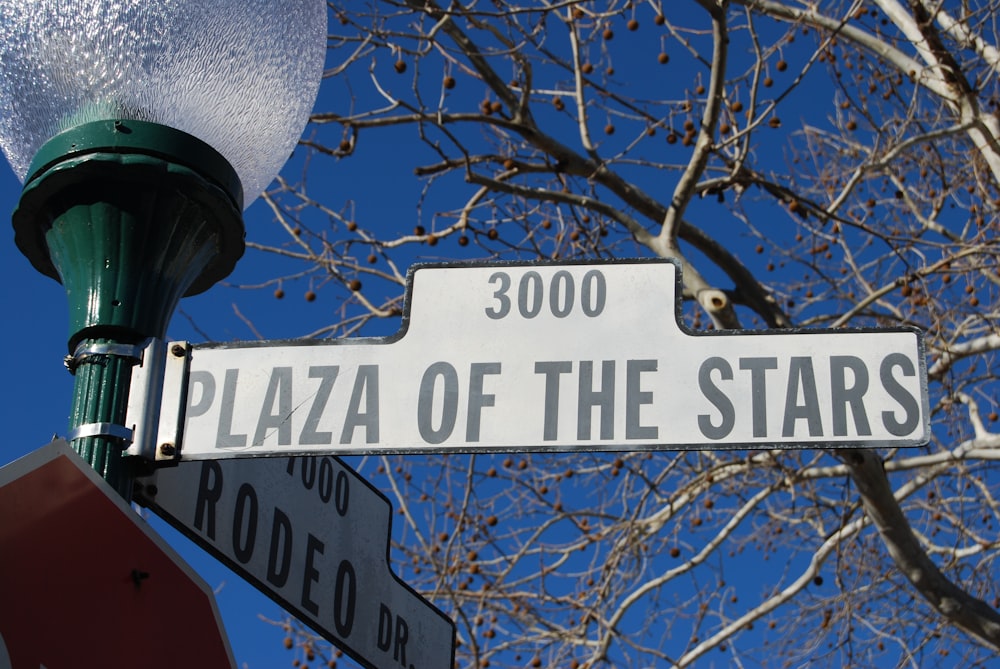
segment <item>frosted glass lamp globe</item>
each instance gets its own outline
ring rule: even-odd
[[[326,42],[326,2],[317,0],[0,0],[0,145],[15,172],[23,182],[40,147],[57,133],[89,122],[114,119],[146,121],[183,131],[209,144],[227,160],[238,174],[247,205],[270,183],[294,148],[314,103],[322,71]]]

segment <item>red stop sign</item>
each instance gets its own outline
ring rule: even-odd
[[[62,441],[57,441],[0,469],[0,669],[58,669],[84,666],[169,668],[184,667],[231,667],[235,665],[210,589],[142,519]]]

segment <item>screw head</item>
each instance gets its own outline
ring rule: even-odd
[[[168,443],[164,443],[160,445],[159,450],[160,454],[164,456],[171,457],[176,453],[176,449],[174,444]]]
[[[171,353],[176,357],[183,357],[186,352],[186,347],[181,344],[174,344],[171,348]]]

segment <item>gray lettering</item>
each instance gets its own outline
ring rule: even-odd
[[[705,414],[698,415],[698,426],[704,436],[710,439],[721,439],[729,435],[735,424],[735,411],[731,400],[714,383],[712,377],[712,371],[719,371],[720,379],[728,381],[733,379],[733,370],[729,363],[721,357],[710,357],[703,362],[699,370],[699,387],[703,395],[720,412],[720,422],[717,426],[712,423],[712,416]]]
[[[272,372],[266,391],[253,441],[255,445],[262,444],[270,431],[277,428],[279,445],[291,445],[292,383],[292,367],[275,367]],[[277,410],[273,412],[275,405],[277,399]]]
[[[899,353],[894,353],[887,356],[882,362],[880,368],[880,379],[883,387],[890,396],[899,403],[905,413],[902,421],[897,420],[894,411],[882,411],[882,420],[885,427],[890,433],[896,436],[903,436],[909,434],[917,427],[920,417],[920,410],[916,398],[897,382],[893,372],[893,368],[900,368],[904,376],[914,377],[916,371],[912,362],[907,356]]]
[[[365,428],[366,444],[378,443],[380,437],[379,432],[379,369],[377,365],[359,365],[357,372],[340,441],[344,445],[352,442],[355,430],[360,427]],[[365,410],[360,412],[363,396]]]
[[[186,412],[186,417],[191,418],[205,414],[211,406],[214,399],[216,386],[214,377],[210,372],[204,371],[194,371],[190,373],[188,383],[188,404]],[[191,403],[195,394],[192,389],[197,385],[202,388],[200,399],[196,404]]]
[[[640,375],[644,372],[655,372],[658,368],[658,361],[654,359],[645,360],[628,360],[626,371],[626,439],[658,439],[658,426],[644,426],[640,424],[641,405],[648,405],[653,403],[653,395],[651,391],[641,391],[641,380]]]
[[[600,433],[600,440],[614,439],[615,361],[611,360],[602,361],[601,384],[600,390],[593,390],[593,371],[594,363],[590,361],[581,361],[578,397],[578,422],[577,439],[582,440],[591,440],[592,410],[599,407],[601,424]]]
[[[777,357],[755,357],[753,358],[740,358],[740,369],[751,371],[751,404],[753,437],[767,437],[766,378],[766,370],[778,368]]]
[[[308,374],[308,378],[319,378],[321,381],[313,397],[313,401],[298,440],[301,445],[328,445],[332,443],[332,432],[319,432],[317,429],[326,407],[339,371],[339,366],[310,366]]]
[[[833,432],[835,436],[844,436],[848,435],[847,422],[847,408],[849,404],[854,420],[856,434],[860,436],[872,435],[863,402],[863,398],[869,387],[869,378],[867,368],[860,358],[853,356],[832,356],[830,363],[831,373],[832,413]],[[853,385],[847,388],[845,371],[850,368],[853,378]]]
[[[488,374],[501,374],[501,363],[497,362],[490,363],[472,363],[470,373],[470,384],[468,406],[468,414],[466,428],[466,442],[478,442],[480,438],[481,418],[482,408],[486,406],[490,407],[495,406],[495,395],[484,393],[484,376]]]
[[[421,436],[425,442],[432,444],[439,444],[447,440],[453,431],[457,416],[458,394],[458,383],[457,374],[453,366],[446,362],[435,362],[425,372],[421,381],[418,398],[418,428]],[[436,429],[432,425],[432,417],[437,377],[441,377],[443,384],[441,425]]]
[[[218,448],[236,447],[241,448],[246,447],[247,439],[247,434],[232,434],[232,423],[239,369],[227,369],[225,374],[216,444]]]
[[[558,436],[558,421],[560,374],[572,372],[572,363],[568,361],[552,361],[550,362],[536,362],[534,368],[535,374],[545,374],[545,385],[543,431],[543,440],[548,441],[556,440]]]
[[[783,437],[795,437],[795,421],[802,419],[806,420],[810,436],[822,436],[823,432],[814,372],[811,358],[802,356],[795,356],[790,359],[789,373],[785,404],[785,411],[782,434]],[[801,395],[802,404],[797,403]]]

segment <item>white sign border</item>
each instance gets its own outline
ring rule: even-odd
[[[757,330],[737,329],[699,331],[687,327],[679,317],[682,305],[682,264],[675,259],[645,258],[617,258],[540,261],[480,261],[428,263],[415,263],[407,271],[401,324],[399,330],[391,335],[320,340],[292,339],[227,342],[209,342],[192,345],[192,351],[286,347],[310,347],[384,345],[402,340],[409,330],[415,277],[418,272],[430,269],[505,268],[672,264],[675,268],[673,321],[685,336],[700,338],[798,335],[865,334],[888,333],[912,334],[916,337],[921,416],[921,436],[910,439],[894,439],[881,443],[873,439],[801,440],[790,439],[771,442],[667,443],[600,441],[568,447],[563,444],[519,444],[515,447],[414,444],[410,446],[361,446],[339,445],[324,449],[306,449],[290,446],[277,450],[241,450],[220,449],[210,452],[185,453],[182,445],[177,456],[186,461],[230,457],[240,458],[331,455],[373,455],[465,453],[598,452],[712,451],[838,449],[885,447],[896,448],[922,447],[929,443],[931,434],[926,351],[922,331],[912,326],[885,327],[799,328]]]

